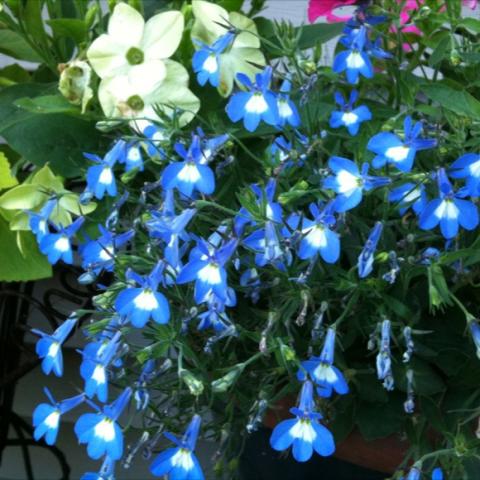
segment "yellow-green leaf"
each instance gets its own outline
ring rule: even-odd
[[[0,152],[0,190],[10,188],[18,184],[17,179],[12,175],[9,162],[7,158],[3,152]]]

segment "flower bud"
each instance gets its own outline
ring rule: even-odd
[[[179,375],[181,379],[187,386],[191,394],[195,396],[199,396],[203,393],[204,387],[203,383],[193,375],[190,371],[183,369],[179,370]]]
[[[59,67],[61,74],[58,88],[62,95],[71,103],[75,105],[81,105],[83,114],[88,103],[93,96],[93,92],[90,87],[91,75],[91,67],[87,62],[79,60],[74,60],[67,64],[60,64]]]

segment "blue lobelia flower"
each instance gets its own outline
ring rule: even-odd
[[[150,397],[148,390],[148,385],[151,381],[158,373],[155,369],[155,359],[148,359],[143,366],[140,374],[137,381],[135,383],[134,394],[134,398],[136,406],[137,411],[141,411],[145,410],[148,405]]]
[[[58,203],[57,199],[51,198],[45,203],[39,212],[28,211],[29,221],[29,226],[32,233],[35,234],[38,244],[49,232],[48,221],[54,209]]]
[[[472,338],[473,339],[476,350],[477,357],[480,359],[480,324],[478,320],[473,320],[469,322],[469,326]]]
[[[91,270],[98,274],[103,270],[111,272],[113,270],[115,259],[115,255],[119,248],[132,239],[135,234],[134,230],[130,230],[121,234],[116,234],[110,231],[101,225],[97,225],[101,235],[97,239],[89,241],[82,246],[80,250],[82,261],[82,267],[86,270]]]
[[[83,351],[79,351],[82,355],[82,362],[80,368],[80,373],[85,382],[84,392],[91,399],[96,395],[100,401],[105,402],[108,400],[108,368],[112,362],[117,352],[120,345],[119,341],[122,335],[118,330],[111,339],[106,339],[99,342],[93,342],[86,345]]]
[[[379,380],[383,380],[383,385],[386,390],[393,390],[394,386],[394,380],[391,365],[391,353],[390,349],[391,333],[391,321],[386,319],[382,322],[381,331],[381,335],[379,345],[379,350],[376,359],[377,376]]]
[[[81,444],[87,444],[87,453],[90,458],[94,459],[98,459],[107,454],[112,460],[116,460],[120,459],[123,453],[123,433],[117,421],[130,399],[133,390],[128,386],[112,404],[104,406],[102,411],[89,401],[90,405],[97,408],[97,413],[87,413],[80,416],[75,425],[74,430]]]
[[[115,480],[115,476],[114,471],[115,461],[113,460],[107,455],[104,460],[100,469],[98,472],[88,472],[83,475],[80,480]]]
[[[308,360],[301,363],[302,368],[297,373],[297,377],[299,381],[305,381],[307,372],[317,388],[317,393],[322,397],[327,398],[331,397],[333,390],[339,394],[348,394],[349,388],[343,374],[338,368],[333,365],[334,360],[335,342],[336,331],[332,328],[328,328],[324,345],[320,357],[313,356]]]
[[[382,132],[375,135],[368,142],[367,149],[378,155],[373,159],[372,164],[374,168],[379,168],[389,163],[395,166],[400,170],[404,172],[409,172],[412,168],[416,153],[418,151],[435,147],[437,143],[436,139],[418,138],[422,130],[422,123],[418,122],[413,126],[411,116],[406,116],[404,123],[404,140],[400,139],[398,136],[391,132]]]
[[[363,105],[353,108],[354,104],[358,98],[358,94],[357,90],[352,90],[350,96],[348,104],[340,92],[335,92],[335,102],[341,107],[341,111],[332,111],[330,118],[330,128],[339,128],[342,126],[346,127],[350,135],[354,136],[358,133],[361,123],[372,119],[372,115],[367,106]]]
[[[179,143],[174,144],[174,148],[178,155],[182,157],[185,161],[172,163],[166,167],[162,174],[161,180],[163,188],[166,190],[176,188],[185,196],[190,197],[195,190],[207,195],[211,194],[215,189],[215,179],[214,174],[209,166],[202,164],[203,157],[200,142],[200,136],[194,135],[188,151],[186,150],[184,145]]]
[[[227,274],[224,266],[233,254],[237,246],[237,240],[233,239],[228,241],[218,248],[215,248],[203,239],[198,239],[197,248],[191,251],[189,261],[181,270],[176,280],[177,284],[182,284],[195,281],[194,299],[197,304],[203,303],[208,300],[208,293],[213,292],[217,298],[223,301],[227,301]]]
[[[197,132],[201,140],[200,145],[201,145],[202,157],[200,161],[201,164],[208,164],[229,139],[229,135],[225,134],[219,135],[211,138],[207,138],[204,132],[201,127],[197,127]]]
[[[177,216],[175,212],[174,195],[174,191],[170,189],[165,191],[164,201],[161,209],[157,211],[154,210],[150,211],[151,218],[144,223],[151,238],[156,238],[160,239],[165,243],[164,252],[165,259],[173,270],[174,277],[181,266],[180,243],[180,239],[187,241],[189,237],[185,230],[188,224],[195,214],[197,209],[185,209]]]
[[[352,84],[357,84],[360,74],[367,78],[372,78],[374,73],[373,67],[365,48],[367,37],[367,31],[366,27],[362,26],[360,28],[351,31],[348,37],[343,37],[344,41],[348,42],[347,50],[340,52],[335,58],[333,64],[333,71],[336,73],[346,72],[347,81]]]
[[[98,199],[102,199],[106,193],[110,196],[116,196],[117,192],[116,182],[113,172],[113,168],[116,162],[123,157],[125,148],[125,141],[119,139],[110,150],[106,154],[103,159],[96,155],[88,153],[84,153],[84,157],[98,164],[88,168],[86,177],[87,183],[87,191],[91,192]]]
[[[45,437],[45,442],[49,445],[53,445],[56,441],[58,433],[60,420],[61,416],[74,408],[84,401],[84,395],[82,394],[57,402],[56,402],[47,387],[43,390],[51,403],[40,403],[35,409],[33,413],[34,438],[37,442],[40,438]]]
[[[290,80],[285,79],[282,84],[277,98],[278,120],[278,126],[283,127],[287,124],[295,128],[300,126],[300,117],[297,108],[295,104],[290,98],[291,84]]]
[[[143,128],[142,132],[146,139],[145,144],[147,152],[150,157],[155,157],[166,158],[166,153],[162,147],[162,143],[168,143],[170,137],[168,133],[165,128],[161,128],[157,125],[153,124],[148,124]]]
[[[401,215],[404,215],[410,207],[411,207],[417,216],[421,214],[427,204],[427,196],[423,184],[416,184],[408,182],[390,191],[388,198],[390,202],[398,203],[399,207],[399,211]]]
[[[314,407],[312,382],[307,381],[303,384],[300,396],[300,400],[298,408],[293,408],[289,411],[297,418],[280,422],[274,429],[270,438],[270,444],[272,448],[279,451],[283,451],[293,445],[292,453],[296,461],[303,462],[308,461],[311,457],[314,450],[322,456],[330,456],[335,450],[335,446],[333,437],[330,431],[318,422],[322,417],[320,413],[315,412]]]
[[[218,87],[220,83],[220,56],[231,44],[235,37],[235,33],[230,31],[220,37],[211,45],[207,45],[195,39],[194,42],[200,48],[194,54],[192,60],[193,71],[197,74],[197,81],[203,87],[207,82],[214,87]]]
[[[433,469],[431,479],[434,480],[443,480],[443,478],[444,478],[442,469],[439,467],[437,467]]]
[[[466,185],[469,195],[477,197],[480,196],[480,154],[474,153],[468,153],[458,158],[451,166],[449,170],[449,175],[453,178],[464,178],[466,181]]]
[[[228,286],[226,294],[226,300],[223,300],[215,295],[212,290],[207,296],[206,302],[207,306],[207,310],[199,314],[198,317],[200,321],[197,328],[201,331],[212,327],[215,331],[220,332],[226,329],[232,323],[226,313],[226,307],[232,307],[236,305],[236,294],[234,289]]]
[[[84,217],[79,217],[70,225],[64,228],[60,226],[58,227],[54,226],[56,233],[48,233],[44,235],[39,245],[40,251],[47,256],[48,260],[51,264],[54,264],[61,260],[68,264],[73,264],[73,254],[71,244],[71,239],[84,223]]]
[[[131,269],[127,269],[126,278],[127,282],[133,282],[139,285],[139,287],[128,287],[120,292],[115,301],[115,308],[118,314],[126,316],[133,326],[139,328],[143,328],[151,317],[156,323],[163,324],[168,323],[170,316],[170,311],[168,302],[163,294],[157,291],[163,272],[164,266],[163,262],[159,262],[152,270],[148,276],[140,276]]]
[[[437,174],[439,197],[430,201],[424,209],[419,219],[419,225],[421,229],[429,230],[440,224],[440,229],[443,236],[447,239],[453,238],[458,234],[459,225],[468,230],[473,230],[478,226],[479,220],[477,207],[470,201],[460,198],[460,193],[455,193],[451,184],[446,174],[445,169],[441,168]]]
[[[243,244],[255,252],[255,264],[259,266],[264,266],[270,263],[275,264],[279,268],[283,269],[281,260],[286,254],[280,242],[279,233],[277,230],[277,225],[274,221],[267,220],[265,223],[265,227],[257,230],[250,234],[243,240]],[[287,263],[290,263],[290,259],[287,258]]]
[[[338,260],[340,253],[340,242],[338,234],[330,228],[335,225],[336,221],[332,210],[333,202],[329,202],[321,212],[319,208],[316,204],[310,204],[309,209],[314,219],[314,221],[302,216],[302,222],[301,229],[302,237],[299,247],[298,254],[301,259],[309,259],[319,254],[326,263],[334,263]],[[289,222],[295,221],[295,217],[290,217]],[[301,219],[297,215],[298,221]]]
[[[332,190],[338,194],[335,200],[334,209],[338,212],[344,212],[355,207],[361,202],[364,190],[369,191],[375,188],[389,184],[392,180],[387,177],[377,177],[368,175],[368,163],[363,163],[361,172],[353,161],[340,157],[331,157],[328,164],[334,175],[327,177],[323,183],[323,187]]]
[[[365,278],[371,273],[373,268],[374,256],[383,228],[382,222],[376,222],[376,223],[371,231],[367,240],[358,258],[358,273],[360,278]]]
[[[137,168],[139,172],[144,170],[144,163],[142,154],[140,146],[137,142],[133,143],[125,144],[124,149],[123,155],[118,158],[119,163],[125,163],[125,171],[129,172]]]
[[[256,74],[256,84],[252,83],[246,74],[241,73],[237,74],[237,79],[250,91],[244,92],[239,92],[231,96],[226,108],[227,114],[232,122],[237,122],[242,119],[244,124],[245,129],[251,132],[255,131],[261,120],[270,125],[275,126],[279,124],[279,114],[277,104],[277,100],[275,94],[269,89],[272,75],[272,68],[267,66],[263,72]]]
[[[51,336],[37,329],[32,329],[31,332],[41,337],[36,344],[36,353],[42,360],[42,370],[47,376],[53,370],[54,374],[59,377],[63,375],[63,358],[61,348],[74,327],[78,319],[76,316],[73,315],[66,319],[55,331]]]
[[[167,431],[164,435],[177,446],[167,449],[156,457],[150,468],[153,475],[158,476],[166,476],[170,480],[204,480],[204,475],[197,458],[194,452],[202,418],[198,415],[194,415],[184,435],[180,439]]]
[[[420,480],[421,478],[421,473],[420,469],[416,466],[413,466],[409,471],[405,480]]]

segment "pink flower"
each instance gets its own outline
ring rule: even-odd
[[[477,6],[477,0],[463,0],[463,4],[471,8],[472,10],[476,8]]]
[[[327,22],[339,22],[349,20],[352,16],[338,16],[333,13],[334,10],[341,7],[355,4],[357,0],[310,0],[308,8],[308,20],[312,23],[319,17],[326,17]]]

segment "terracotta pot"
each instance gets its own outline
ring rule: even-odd
[[[408,448],[408,442],[402,440],[395,435],[367,442],[356,428],[341,442],[336,445],[336,451],[334,456],[341,460],[376,471],[389,474],[393,474],[396,470],[404,458]],[[295,405],[295,397],[286,397],[277,403],[275,410],[268,410],[264,419],[264,425],[272,430],[279,421],[292,417],[288,410]]]

